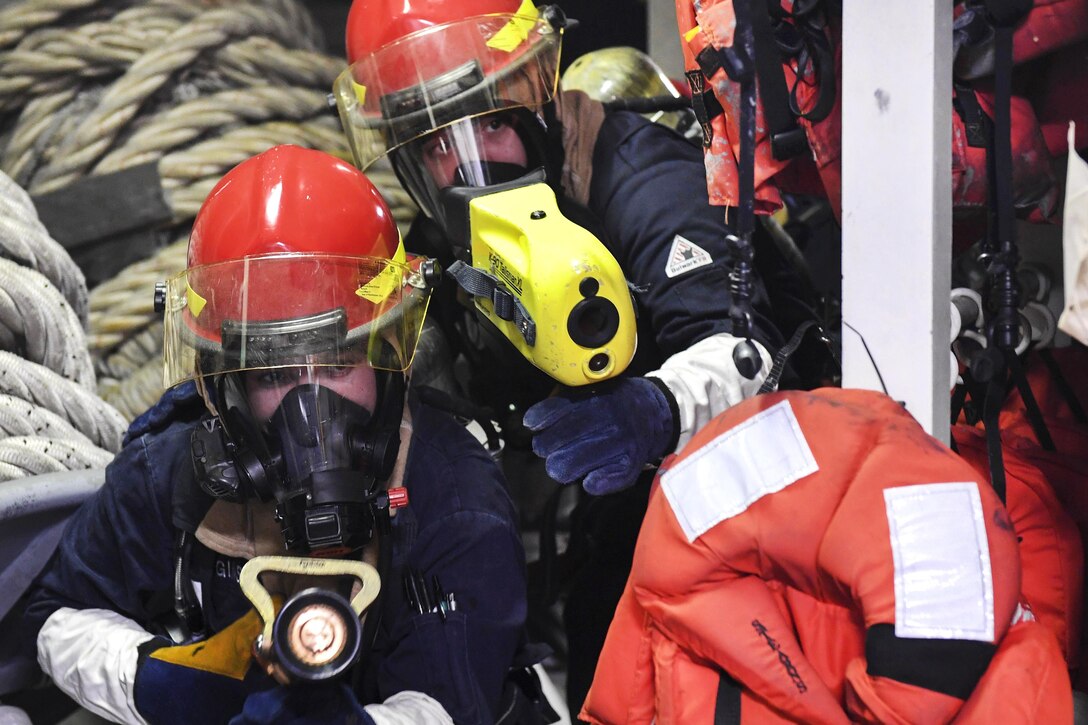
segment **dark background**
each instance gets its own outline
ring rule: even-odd
[[[647,50],[647,10],[645,0],[615,0],[588,2],[580,2],[576,0],[563,0],[554,3],[563,9],[567,16],[579,21],[579,26],[565,32],[560,69],[565,69],[569,63],[582,54],[600,48],[625,45]],[[308,0],[307,6],[325,35],[327,52],[332,55],[344,57],[344,27],[351,0]],[[543,4],[544,0],[538,0],[538,4]]]

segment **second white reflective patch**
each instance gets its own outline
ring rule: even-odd
[[[933,483],[885,489],[884,496],[893,554],[896,613],[895,633],[901,638],[960,639],[992,642],[994,638],[994,603],[992,575],[988,543],[979,491],[975,483]]]
[[[784,400],[722,434],[694,454],[662,474],[661,485],[675,515],[690,543],[718,523],[743,512],[758,499],[780,490],[819,469],[788,400]]]

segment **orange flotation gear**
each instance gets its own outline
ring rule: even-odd
[[[756,51],[775,56],[768,64],[781,66],[774,84],[764,82],[772,73],[764,65],[757,106],[756,189],[757,213],[771,213],[782,206],[782,192],[825,195],[837,217],[841,217],[841,26],[819,0],[769,0],[765,8],[773,33],[761,45],[758,32]],[[1070,117],[1088,122],[1088,106],[1082,98],[1084,50],[1075,44],[1088,38],[1088,0],[1039,1],[1014,33],[1014,58],[1017,63],[1035,61],[1030,71],[1036,82],[1025,84],[1025,95],[1014,94],[1011,105],[1014,164],[1014,204],[1039,221],[1050,219],[1059,207],[1059,183],[1050,154],[1064,150],[1064,134]],[[693,108],[703,127],[707,187],[712,205],[739,206],[738,178],[740,93],[729,72],[734,64],[745,59],[734,39],[737,21],[734,0],[676,0],[676,13],[687,78],[692,91]],[[954,103],[952,145],[953,207],[964,212],[987,207],[987,169],[983,133],[994,112],[986,45],[982,44],[972,60],[956,63],[960,74]],[[757,18],[765,3],[750,3]],[[1088,133],[1088,123],[1080,123],[1077,134]]]
[[[1016,537],[1008,514],[987,482],[969,464],[927,434],[894,400],[872,391],[824,389],[762,395],[738,404],[710,422],[679,455],[667,460],[660,471],[637,546],[631,575],[611,628],[581,718],[597,723],[711,723],[723,707],[736,710],[734,721],[831,723],[971,721],[1042,722],[1071,720],[1072,700],[1067,671],[1054,635],[1019,606],[1021,571]]]

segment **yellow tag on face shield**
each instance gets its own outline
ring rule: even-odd
[[[488,47],[507,52],[511,52],[520,46],[527,38],[539,15],[538,9],[531,0],[523,0],[514,17],[509,21],[486,42]]]
[[[399,240],[397,248],[392,259],[393,264],[386,266],[377,276],[362,283],[356,290],[356,294],[367,299],[376,304],[380,303],[401,287],[406,261],[406,254],[403,244],[403,240]]]
[[[498,291],[492,296],[475,296],[477,309],[515,346],[527,360],[559,382],[569,386],[581,386],[613,377],[624,371],[634,355],[636,340],[635,308],[626,281],[617,261],[594,235],[561,215],[552,190],[543,182],[475,197],[468,204],[473,275],[487,277]]]

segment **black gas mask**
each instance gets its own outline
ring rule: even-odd
[[[382,484],[392,472],[399,448],[399,427],[403,404],[403,378],[400,374],[378,373],[378,403],[374,413],[319,383],[303,382],[289,389],[267,421],[259,422],[251,410],[242,373],[219,376],[215,390],[220,414],[194,429],[191,444],[196,479],[204,491],[217,498],[238,502],[248,498],[276,501],[275,516],[281,528],[288,552],[324,556],[342,556],[359,550],[388,525],[389,510],[403,504],[403,489],[384,490]]]

